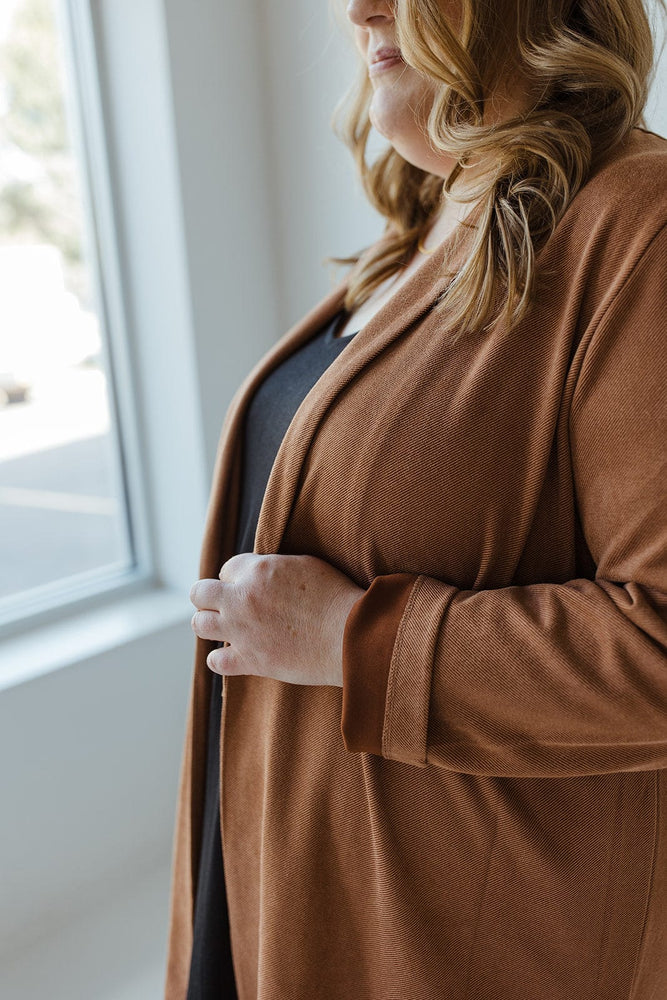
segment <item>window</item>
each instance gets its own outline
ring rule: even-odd
[[[114,291],[99,275],[98,246],[111,247],[113,234],[101,231],[90,192],[90,136],[83,127],[78,98],[84,87],[74,65],[68,8],[58,0],[5,0],[0,7],[0,623],[9,623],[90,597],[137,577],[140,561],[135,550],[130,495],[135,500],[136,484],[129,484],[116,398],[119,386],[103,307]],[[102,177],[94,178],[99,194]]]

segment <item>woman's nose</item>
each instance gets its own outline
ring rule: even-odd
[[[346,10],[347,16],[352,23],[358,26],[363,27],[376,23],[394,21],[393,6],[393,0],[357,0],[348,0]]]

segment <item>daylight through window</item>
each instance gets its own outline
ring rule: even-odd
[[[64,589],[80,576],[129,568],[132,562],[118,443],[112,416],[110,374],[107,369],[91,246],[94,242],[81,195],[85,181],[73,137],[72,101],[58,0],[4,0],[0,5],[0,602],[60,582]]]

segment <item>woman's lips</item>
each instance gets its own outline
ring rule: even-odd
[[[384,48],[378,50],[374,53],[368,68],[369,75],[372,76],[377,74],[404,64],[400,51],[395,48]]]

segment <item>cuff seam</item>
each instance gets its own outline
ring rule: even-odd
[[[415,581],[405,606],[397,631],[389,669],[385,710],[385,718],[382,735],[382,756],[392,760],[391,748],[393,742],[392,735],[395,695],[397,686],[395,682],[399,669],[399,662],[401,657],[404,638],[407,628],[407,622],[419,591],[423,583],[423,575],[419,574]]]

